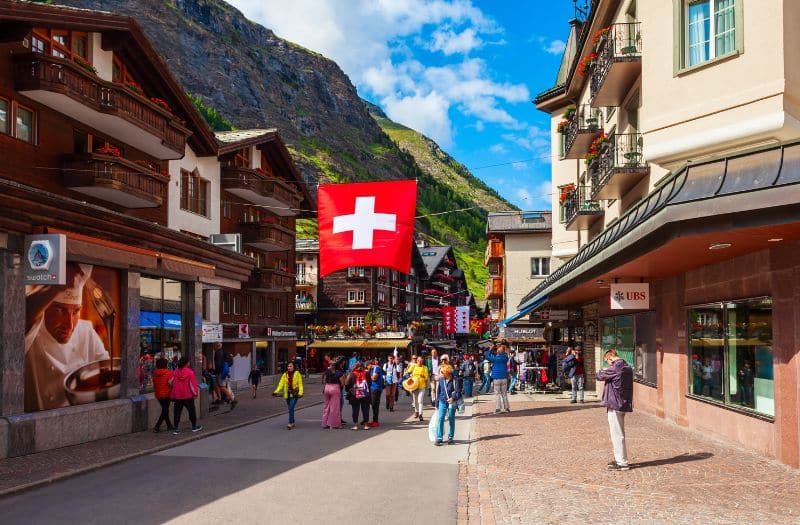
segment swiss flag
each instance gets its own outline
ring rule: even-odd
[[[318,192],[318,216],[320,263],[320,278],[335,271],[353,266],[373,266],[390,268],[408,274],[410,270],[416,203],[417,181],[394,181],[386,182],[358,183],[320,186]]]

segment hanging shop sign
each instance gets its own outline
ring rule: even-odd
[[[610,289],[610,308],[613,310],[645,310],[650,308],[650,294],[649,283],[612,283]]]
[[[540,340],[544,340],[544,327],[518,327],[509,326],[501,328],[501,336],[511,340],[526,340],[531,339]]]
[[[24,249],[24,280],[26,285],[66,285],[66,236],[62,234],[45,234],[43,235],[31,235],[25,236]]]
[[[280,337],[293,338],[297,338],[297,332],[288,330],[276,330],[271,327],[266,327],[266,337]]]
[[[202,326],[202,342],[204,343],[221,342],[223,339],[223,328],[222,324],[208,324],[204,323]]]
[[[249,325],[247,324],[239,324],[238,327],[238,338],[241,339],[246,339],[250,338],[250,334]]]

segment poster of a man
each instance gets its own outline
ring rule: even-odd
[[[27,286],[26,291],[25,383],[25,411],[45,410],[93,401],[100,398],[90,385],[76,383],[71,387],[81,391],[70,393],[65,381],[84,366],[96,363],[93,371],[97,381],[95,391],[103,390],[106,398],[119,396],[109,394],[108,385],[113,382],[112,357],[119,357],[118,333],[116,313],[119,302],[118,274],[115,270],[68,262],[66,286]],[[88,370],[75,376],[84,378],[92,374]]]

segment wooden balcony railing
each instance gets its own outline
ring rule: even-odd
[[[244,243],[266,251],[285,251],[291,249],[295,243],[295,233],[279,224],[263,222],[240,222],[240,228]]]
[[[159,207],[166,199],[170,177],[155,172],[147,168],[123,158],[92,153],[86,154],[67,155],[62,162],[62,175],[65,186],[79,192],[114,203],[127,208]]]
[[[286,181],[266,175],[254,169],[239,167],[228,166],[222,168],[222,188],[253,203],[272,207],[271,211],[282,216],[296,215],[295,209],[299,205],[302,199],[300,192]]]
[[[490,239],[487,243],[485,254],[485,264],[487,264],[491,259],[500,258],[503,256],[504,249],[502,241],[495,239]]]
[[[503,282],[502,278],[496,277],[490,277],[487,282],[486,289],[486,298],[490,299],[503,298]]]
[[[593,107],[616,107],[622,104],[641,71],[642,48],[641,29],[641,22],[613,24],[607,33],[598,43],[597,58],[591,74],[590,89],[590,98]]]
[[[591,183],[592,199],[597,200],[621,199],[627,192],[647,175],[649,168],[643,159],[643,140],[641,134],[611,134],[598,150],[598,155],[589,167],[588,171]]]
[[[15,56],[15,87],[17,91],[26,92],[44,91],[63,95],[95,112],[118,117],[158,139],[137,141],[135,137],[126,141],[132,145],[160,158],[180,158],[185,152],[186,139],[191,133],[167,110],[119,84],[105,81],[70,61],[43,54],[32,53]],[[91,124],[112,137],[117,137],[120,132],[115,121],[105,118],[91,118]],[[69,113],[71,109],[51,97],[39,101],[63,113],[78,117]],[[163,156],[163,147],[174,153],[167,157]],[[146,146],[154,143],[157,152]]]
[[[248,288],[267,292],[290,292],[294,284],[295,278],[295,274],[272,269],[259,268],[253,271],[251,278],[248,282]]]

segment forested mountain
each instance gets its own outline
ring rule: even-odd
[[[478,207],[469,211],[421,218],[416,226],[419,232],[436,242],[454,245],[459,259],[472,275],[470,288],[478,299],[484,296],[485,273],[481,274],[486,212],[511,206],[475,179],[464,178],[460,171],[464,169],[436,147],[428,151],[440,151],[443,164],[454,167],[448,170],[422,166],[415,157],[422,151],[394,132],[406,130],[377,116],[392,139],[372,116],[349,79],[334,62],[319,54],[277,37],[272,31],[248,20],[236,9],[220,0],[56,0],[60,4],[107,11],[133,17],[140,23],[185,89],[207,108],[215,112],[214,122],[228,121],[238,128],[275,127],[289,146],[302,173],[311,186],[327,181],[341,182],[414,178],[419,181],[418,216],[458,209]],[[483,187],[482,193],[464,191],[464,184]]]

